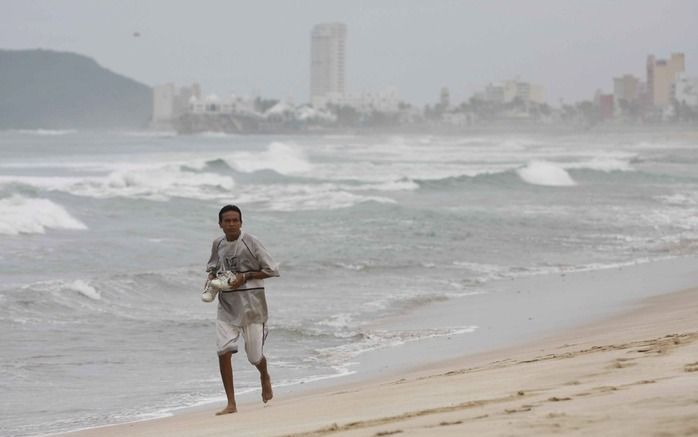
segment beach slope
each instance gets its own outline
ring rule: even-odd
[[[279,396],[267,405],[241,404],[238,414],[216,417],[213,409],[175,415],[169,418],[93,429],[67,434],[73,437],[84,436],[314,436],[331,435],[354,436],[460,436],[467,435],[490,436],[567,435],[646,436],[698,435],[698,288],[647,299],[633,310],[599,322],[565,331],[527,344],[461,358],[387,378],[286,397]]]

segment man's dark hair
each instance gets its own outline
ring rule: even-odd
[[[220,210],[218,215],[219,219],[219,223],[221,223],[223,214],[230,211],[234,211],[238,212],[240,219],[241,223],[242,221],[242,213],[240,209],[240,208],[235,205],[229,205],[231,204],[227,205],[226,205]]]

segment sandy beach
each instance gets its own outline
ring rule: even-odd
[[[403,373],[347,385],[318,389],[300,394],[280,394],[267,405],[257,402],[242,402],[238,414],[216,417],[214,406],[199,411],[182,413],[169,418],[105,427],[66,434],[71,437],[92,436],[311,436],[330,435],[363,436],[405,435],[426,436],[593,435],[616,436],[653,436],[698,435],[698,287],[644,300],[640,306],[604,320],[567,330],[524,344],[456,359]]]

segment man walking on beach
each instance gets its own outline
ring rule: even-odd
[[[218,294],[219,299],[216,324],[217,334],[217,347],[220,371],[228,402],[227,406],[215,414],[219,415],[237,412],[234,392],[232,362],[232,354],[237,352],[237,341],[242,334],[244,341],[247,358],[260,372],[262,399],[265,403],[273,397],[271,381],[267,368],[267,361],[263,353],[263,347],[267,333],[266,324],[268,316],[263,279],[279,276],[278,268],[267,251],[258,239],[252,235],[242,231],[242,212],[236,205],[226,205],[219,212],[219,225],[224,234],[213,241],[211,256],[207,265],[208,279],[211,280],[227,271],[235,275],[230,278],[228,286]]]

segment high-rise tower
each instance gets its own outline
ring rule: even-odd
[[[670,104],[673,97],[673,86],[676,81],[679,74],[685,71],[685,58],[683,53],[672,53],[670,59],[666,60],[658,60],[652,55],[648,56],[647,63],[647,85],[648,99],[650,103],[657,107],[664,107]]]
[[[311,60],[310,83],[310,93],[311,101],[321,107],[326,101],[345,95],[345,63],[346,25],[342,23],[323,23],[314,26],[311,35]]]

